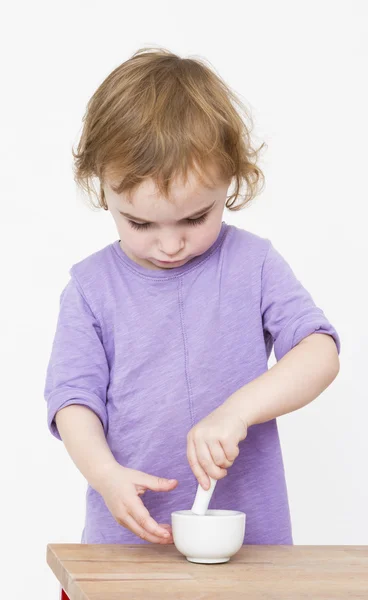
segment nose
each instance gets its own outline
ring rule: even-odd
[[[164,236],[165,237],[161,236],[159,244],[159,248],[162,253],[171,260],[171,259],[175,258],[178,253],[183,249],[184,245],[184,241],[182,237],[176,234],[172,233],[172,234],[169,233]]]

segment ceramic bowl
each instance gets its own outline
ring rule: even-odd
[[[190,510],[181,510],[171,513],[172,523],[173,541],[178,551],[182,553],[190,562],[203,563],[221,563],[229,561],[231,556],[235,555],[243,545],[245,530],[246,514],[241,511],[212,509],[207,511],[206,515],[196,515]]]

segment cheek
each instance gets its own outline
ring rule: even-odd
[[[126,242],[127,244],[137,257],[144,259],[152,255],[152,249],[155,245],[155,237],[150,230],[144,231],[137,231],[133,229],[128,225],[129,229],[128,236]]]
[[[138,254],[143,251],[147,244],[146,240],[147,236],[144,232],[136,231],[126,222],[121,221],[117,221],[118,229],[120,237],[123,241],[125,245],[133,251],[133,252]]]
[[[150,246],[149,238],[151,238],[147,232],[134,231],[128,226],[130,230],[126,239],[127,243],[130,247],[138,256],[142,256],[145,252]]]
[[[192,243],[195,248],[198,252],[203,252],[207,250],[216,240],[221,228],[221,222],[219,226],[217,222],[213,224],[210,224],[206,227],[199,227],[192,234]]]

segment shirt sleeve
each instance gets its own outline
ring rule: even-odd
[[[270,242],[269,248],[264,261],[262,272],[262,284],[261,307],[263,326],[265,338],[269,337],[273,340],[275,357],[278,361],[304,338],[314,333],[324,333],[332,336],[336,344],[338,353],[340,353],[340,339],[335,329],[327,319],[324,313],[314,302],[312,297],[297,278],[290,266]]]
[[[100,325],[91,310],[76,279],[73,276],[60,295],[60,309],[50,358],[47,370],[44,392],[44,396],[47,403],[47,416],[48,426],[51,432],[57,439],[61,439],[54,419],[58,410],[72,404],[84,405],[92,410],[100,418],[106,435],[108,423],[106,405],[106,393],[109,380],[109,369],[102,341]]]

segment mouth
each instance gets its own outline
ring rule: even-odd
[[[155,259],[158,263],[166,265],[173,265],[178,264],[186,260],[187,259],[183,259],[176,261],[163,261],[156,259]]]

